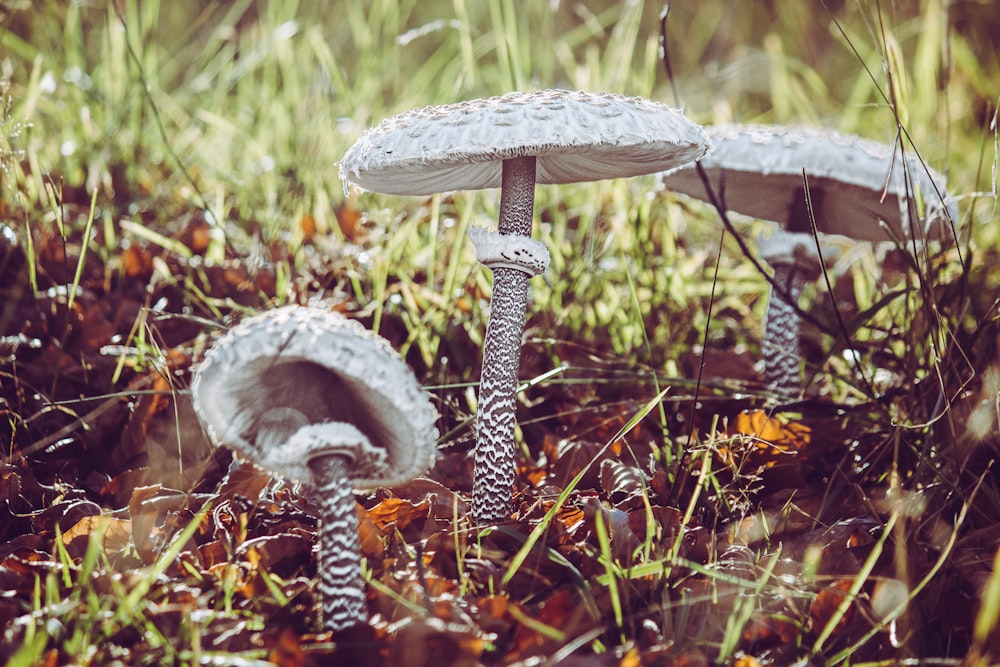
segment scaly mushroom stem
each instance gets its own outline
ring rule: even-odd
[[[473,493],[473,512],[476,523],[481,525],[505,521],[510,518],[513,487],[516,472],[514,438],[517,385],[521,342],[527,305],[528,281],[532,274],[521,269],[498,266],[493,268],[494,273],[491,312],[485,338],[478,413]],[[534,156],[504,160],[502,167],[502,187],[498,230],[501,235],[516,235],[531,237],[536,161]]]
[[[784,288],[792,302],[785,300],[780,293],[772,288],[767,308],[763,344],[764,371],[763,378],[766,385],[778,395],[789,397],[798,396],[801,390],[799,343],[799,332],[800,318],[794,306],[802,292],[805,280],[802,270],[792,262],[782,262],[774,266],[774,281]]]
[[[319,505],[319,550],[317,564],[319,571],[319,585],[322,601],[324,630],[336,632],[355,625],[367,623],[367,611],[359,558],[360,550],[359,530],[351,481],[348,475],[349,458],[339,455],[329,455],[312,458],[308,464],[313,473],[316,499]]]

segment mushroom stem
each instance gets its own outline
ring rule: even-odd
[[[501,195],[498,230],[502,234],[531,236],[536,175],[536,156],[531,156],[505,159],[502,164]]]
[[[781,293],[772,288],[767,307],[763,345],[764,370],[763,377],[765,384],[777,394],[784,396],[797,396],[801,391],[799,343],[799,316],[794,306],[802,292],[805,281],[803,273],[793,262],[782,262],[774,266],[774,281],[784,288],[791,300],[786,302]]]
[[[493,268],[493,292],[490,317],[485,337],[479,401],[473,492],[474,520],[480,525],[506,521],[510,516],[513,487],[516,469],[514,439],[517,385],[521,342],[527,305],[528,282],[531,274],[521,269],[497,266]],[[502,235],[518,235],[530,237],[533,211],[536,158],[529,156],[504,160],[502,167],[502,184],[498,231]]]
[[[360,550],[359,529],[351,483],[348,473],[349,459],[341,454],[313,457],[308,464],[314,475],[315,497],[319,506],[319,549],[317,561],[319,572],[319,588],[322,600],[324,630],[334,632],[367,622],[367,612],[359,558]]]

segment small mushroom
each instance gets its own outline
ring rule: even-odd
[[[707,148],[701,129],[674,109],[640,98],[559,90],[541,90],[418,109],[392,117],[364,134],[346,153],[339,167],[342,181],[370,191],[400,195],[426,195],[453,190],[501,188],[498,230],[470,229],[478,260],[493,270],[493,300],[484,344],[479,403],[473,497],[474,517],[480,525],[509,519],[515,470],[514,448],[515,398],[529,278],[544,272],[550,260],[547,248],[531,238],[535,184],[561,184],[649,174],[689,162],[702,156]]]
[[[194,406],[205,431],[216,446],[230,446],[239,455],[283,477],[310,485],[319,507],[319,579],[325,630],[337,631],[368,621],[360,566],[358,526],[352,489],[397,485],[425,472],[436,457],[436,412],[406,364],[384,340],[341,316],[315,307],[286,306],[245,320],[213,344],[193,376],[192,389]]]
[[[819,276],[821,268],[812,232],[810,209],[819,234],[839,235],[870,242],[910,242],[942,236],[950,219],[955,217],[954,203],[947,196],[944,177],[924,167],[916,157],[887,145],[826,130],[780,126],[728,125],[705,128],[713,149],[701,162],[717,199],[730,211],[778,223],[782,230],[760,244],[761,257],[774,269],[773,279],[791,299],[787,301],[780,291],[772,290],[768,304],[763,345],[765,383],[779,396],[795,396],[801,392],[799,361],[799,318],[795,305],[806,281]],[[693,164],[663,173],[662,185],[673,191],[708,201],[712,199]],[[917,196],[923,197],[926,212],[921,218],[912,214]],[[803,182],[803,173],[808,181],[808,198]]]

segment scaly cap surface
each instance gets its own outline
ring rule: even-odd
[[[708,147],[700,127],[672,108],[642,98],[561,90],[540,90],[417,109],[390,118],[365,133],[347,152],[340,163],[340,177],[345,184],[380,193],[400,195],[428,195],[445,191],[500,187],[502,160],[515,157],[537,156],[536,183],[559,184],[635,176],[660,171],[698,159]]]

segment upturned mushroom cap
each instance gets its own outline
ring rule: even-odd
[[[195,373],[192,389],[196,411],[212,442],[232,447],[241,457],[251,460],[286,478],[312,483],[308,462],[313,456],[343,455],[360,462],[350,473],[355,488],[396,485],[425,472],[436,458],[436,413],[428,398],[402,359],[384,340],[344,317],[318,308],[287,306],[244,320],[214,344]],[[376,448],[382,451],[373,458],[341,450],[337,442],[358,441],[357,432],[363,435],[361,449]],[[339,422],[345,430],[343,438],[329,437],[341,433],[330,425]]]
[[[908,194],[920,193],[926,206],[926,228],[917,231],[919,236],[939,236],[948,213],[955,216],[954,202],[947,198],[944,176],[924,167],[913,154],[907,153],[905,165],[899,149],[857,137],[822,129],[761,125],[724,125],[705,128],[713,149],[701,162],[717,195],[721,196],[729,210],[757,218],[776,222],[797,232],[810,232],[803,187],[803,169],[808,177],[809,192],[818,231],[873,242],[911,238],[907,202],[907,177],[912,184]],[[668,189],[708,201],[704,185],[692,163],[662,174],[663,185]],[[883,220],[892,231],[881,228],[877,220]]]
[[[502,96],[411,110],[388,119],[365,133],[347,152],[339,165],[342,182],[379,193],[401,195],[428,195],[445,191],[500,187],[502,160],[518,157],[537,156],[536,183],[559,184],[635,176],[660,171],[698,159],[708,147],[700,127],[668,106],[640,98],[559,90],[542,90],[531,92],[512,92]]]

